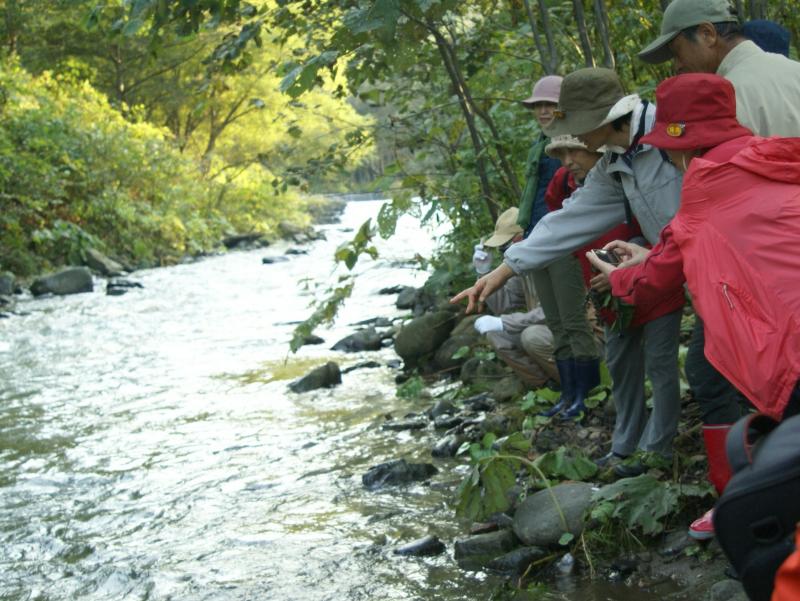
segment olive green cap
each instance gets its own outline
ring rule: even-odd
[[[661,26],[661,35],[653,42],[637,54],[639,58],[648,63],[655,64],[665,62],[673,57],[667,45],[683,30],[706,22],[710,23],[738,22],[738,18],[732,8],[729,0],[673,0],[665,10]]]
[[[616,103],[626,95],[616,73],[612,69],[598,68],[584,68],[567,75],[562,82],[558,107],[554,114],[554,119],[543,131],[549,137],[568,135],[577,136],[593,130],[603,125],[609,113]]]

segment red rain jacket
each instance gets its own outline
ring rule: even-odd
[[[662,233],[662,239],[645,262],[633,268],[617,271],[611,278],[613,292],[629,302],[652,302],[653,293],[676,287],[676,267],[681,266],[706,332],[705,353],[710,362],[763,412],[779,420],[790,395],[800,376],[800,138],[770,138],[744,137],[722,144],[702,158],[694,160],[684,178],[681,207],[673,220]],[[639,280],[645,284],[639,291]]]

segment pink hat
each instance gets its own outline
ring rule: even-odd
[[[562,77],[553,75],[549,75],[538,80],[534,85],[531,96],[520,102],[525,105],[532,105],[538,102],[548,102],[557,104],[558,102],[562,79]]]

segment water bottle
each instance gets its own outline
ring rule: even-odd
[[[483,244],[479,244],[474,246],[473,265],[476,271],[479,275],[483,275],[487,273],[491,270],[492,260],[491,254],[485,250]]]

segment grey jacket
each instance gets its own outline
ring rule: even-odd
[[[577,189],[564,203],[562,209],[547,214],[525,240],[511,246],[505,253],[505,262],[516,273],[543,268],[561,257],[577,250],[626,220],[624,201],[626,196],[645,237],[652,245],[657,242],[660,231],[672,218],[679,208],[682,174],[670,163],[665,161],[658,149],[644,144],[633,156],[630,167],[614,152],[606,152],[588,175],[583,186]],[[638,129],[644,103],[640,103],[633,112],[631,122],[631,141]],[[655,119],[655,105],[649,104],[644,125],[646,133],[652,129]],[[620,177],[619,182],[615,176],[617,172]]]

